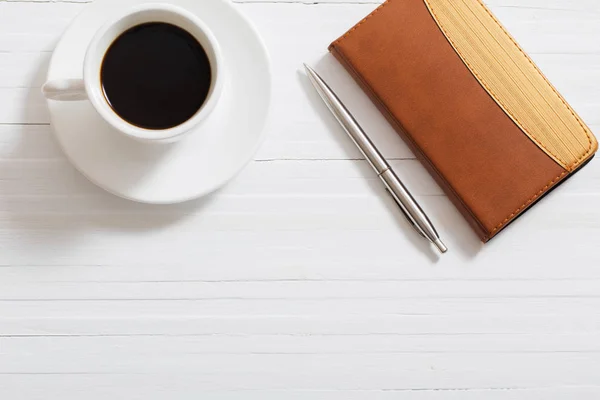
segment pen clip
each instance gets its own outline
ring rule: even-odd
[[[413,220],[405,210],[401,203],[398,201],[391,191],[387,188],[386,187],[386,191],[398,206],[404,216],[408,222],[412,225],[419,235],[428,240],[430,240],[428,238],[421,229]]]

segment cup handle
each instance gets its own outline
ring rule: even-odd
[[[43,85],[42,90],[43,95],[48,99],[62,101],[75,101],[86,100],[88,97],[85,88],[84,81],[80,79],[65,79],[61,80],[56,80],[47,82]]]

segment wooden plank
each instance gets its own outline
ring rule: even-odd
[[[185,399],[190,398],[190,393],[198,391],[198,381],[195,374],[131,374],[127,375],[77,374],[60,374],[58,375],[20,375],[0,376],[0,383],[10,393],[19,393],[26,399],[41,399],[46,397],[59,397],[66,400],[80,399],[81,393],[85,393],[86,399],[93,400],[103,400],[107,398],[123,396],[132,399],[142,399],[151,400],[164,399],[169,396]],[[343,390],[339,389],[312,390],[300,389],[247,389],[202,390],[201,393],[208,398],[218,400],[236,400],[241,398],[256,400],[276,400],[284,397],[290,400],[380,400],[402,399],[407,400],[479,400],[483,398],[487,400],[560,400],[574,398],[596,398],[600,392],[598,386],[554,385],[549,387],[493,388],[472,389],[468,388],[442,388],[430,389],[419,387],[404,389]],[[68,392],[64,388],[71,388]]]
[[[505,335],[515,338],[527,335],[532,339],[549,336],[562,338],[562,345],[571,345],[570,335],[593,336],[600,330],[600,317],[581,312],[561,315],[560,310],[548,309],[546,313],[534,314],[525,310],[515,312],[489,313],[487,305],[475,311],[438,314],[414,313],[380,314],[364,315],[359,313],[353,314],[325,315],[312,314],[298,315],[182,315],[141,315],[135,318],[128,318],[126,313],[118,315],[95,317],[79,315],[64,315],[40,316],[28,315],[0,318],[0,337],[101,337],[158,336],[176,337],[237,336],[243,337],[258,336],[353,336],[394,338],[401,343],[403,336],[420,337],[444,337],[457,336],[472,338],[493,336],[497,338]]]
[[[173,368],[182,368],[181,376],[194,376],[194,390],[259,389],[292,389],[321,390],[333,388],[339,390],[392,390],[414,388],[478,389],[500,387],[508,381],[516,387],[538,387],[548,380],[568,383],[575,386],[583,386],[597,379],[598,357],[591,353],[463,353],[458,360],[455,354],[415,353],[361,354],[210,354],[196,353],[190,339],[174,338],[161,344],[162,348],[153,346],[153,341],[142,338],[102,340],[92,339],[87,346],[76,345],[77,340],[71,339],[58,349],[48,346],[57,338],[44,338],[37,346],[31,341],[32,350],[39,354],[35,364],[28,361],[26,357],[7,355],[0,366],[0,372],[13,371],[22,374],[81,374],[90,375],[112,374],[171,375]],[[18,348],[18,339],[6,339],[6,343]],[[69,347],[72,342],[74,352],[65,354]],[[551,366],[540,371],[539,365]],[[119,363],[111,362],[118,356]]]

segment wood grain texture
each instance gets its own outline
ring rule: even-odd
[[[376,2],[333,0],[312,5],[281,1],[251,1],[236,5],[254,21],[271,53],[275,94],[268,139],[252,164],[229,186],[207,199],[171,207],[137,205],[108,195],[82,178],[64,158],[51,133],[46,106],[39,93],[52,50],[62,32],[87,1],[0,1],[0,399],[177,399],[512,400],[592,399],[600,397],[600,254],[596,251],[600,232],[600,164],[594,161],[485,248],[356,84],[325,51],[327,44],[376,7]],[[600,129],[600,4],[595,0],[492,0],[486,2],[596,134]],[[438,259],[407,226],[367,165],[326,111],[300,71],[302,61],[312,63],[341,95],[434,219],[452,252]]]

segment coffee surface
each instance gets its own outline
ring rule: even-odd
[[[101,70],[101,81],[105,96],[114,111],[124,120],[138,127],[157,130],[175,127],[189,120],[203,105],[208,95],[211,83],[211,67],[206,52],[197,40],[188,32],[176,26],[165,23],[146,23],[132,28],[123,33],[112,43],[104,57]]]

